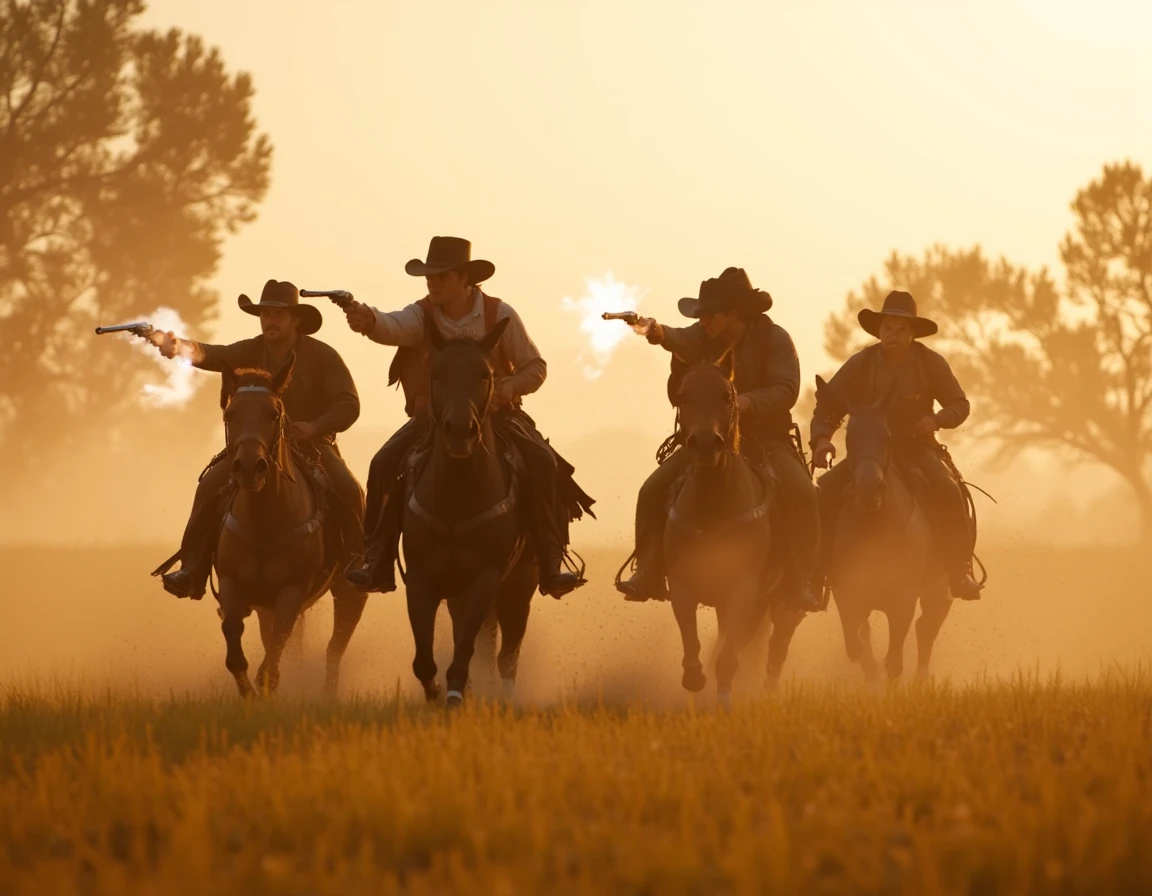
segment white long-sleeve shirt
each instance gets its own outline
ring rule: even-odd
[[[547,366],[539,351],[529,336],[519,314],[507,303],[499,299],[496,316],[497,321],[510,319],[501,337],[500,346],[514,372],[509,378],[514,394],[520,396],[530,394],[538,390],[547,377]],[[412,303],[397,311],[386,312],[373,308],[377,323],[368,337],[379,344],[397,346],[417,346],[423,341],[425,331],[424,308],[420,303]],[[434,321],[445,339],[462,338],[478,340],[484,337],[484,295],[478,287],[473,289],[474,299],[472,309],[458,321],[448,318],[438,306],[433,309]]]

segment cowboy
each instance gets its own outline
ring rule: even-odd
[[[792,435],[791,410],[798,398],[800,377],[798,357],[789,334],[766,315],[773,303],[769,293],[754,288],[743,268],[728,268],[717,278],[701,282],[699,297],[679,300],[680,313],[697,321],[686,328],[671,328],[644,318],[649,343],[660,345],[673,354],[669,396],[674,399],[677,374],[696,361],[718,358],[732,349],[738,402],[741,454],[754,464],[772,466],[779,483],[790,536],[789,593],[799,609],[820,610],[822,605],[812,586],[819,537],[819,517],[815,488]],[[629,600],[662,599],[666,592],[662,549],[668,494],[688,463],[687,453],[678,450],[656,469],[639,490],[636,517],[636,567],[632,577],[616,584]]]
[[[859,325],[878,341],[850,357],[821,392],[811,420],[810,443],[815,467],[827,468],[836,451],[830,440],[852,407],[874,405],[887,400],[889,429],[899,458],[923,475],[928,495],[928,509],[937,542],[941,547],[954,596],[966,599],[978,599],[982,586],[975,581],[970,570],[972,543],[965,499],[934,435],[940,429],[955,429],[969,417],[970,403],[945,358],[918,341],[938,332],[935,322],[919,316],[916,301],[907,291],[891,291],[879,312],[866,308],[858,312]],[[818,490],[825,537],[820,564],[825,573],[829,572],[838,499],[851,474],[844,464],[821,476]]]
[[[297,448],[314,451],[335,493],[333,503],[346,554],[359,555],[363,552],[363,492],[339,453],[335,435],[348,429],[360,415],[359,397],[350,372],[335,349],[313,337],[323,324],[320,311],[312,305],[300,303],[297,288],[290,282],[267,280],[258,303],[241,294],[237,302],[243,312],[260,318],[261,335],[227,345],[215,345],[183,340],[169,332],[157,348],[165,358],[186,357],[199,369],[221,372],[227,369],[255,368],[276,372],[294,352],[296,359],[291,378],[282,396],[289,424],[286,434]],[[222,451],[200,478],[180,548],[181,568],[163,575],[163,587],[174,596],[200,599],[204,594],[223,510],[218,499],[230,483],[231,470]]]
[[[345,310],[349,326],[377,343],[399,347],[389,370],[389,385],[400,382],[409,419],[384,445],[371,461],[367,490],[366,530],[369,534],[366,561],[362,568],[349,568],[345,577],[360,589],[388,592],[396,590],[394,568],[402,526],[401,475],[405,459],[431,432],[429,354],[426,326],[427,315],[445,338],[480,339],[501,320],[509,319],[495,352],[494,425],[515,444],[528,470],[529,504],[533,517],[530,530],[539,563],[541,593],[558,598],[585,583],[580,574],[561,569],[566,557],[567,524],[593,503],[570,479],[572,468],[556,455],[521,408],[521,397],[536,392],[546,379],[547,366],[512,306],[482,291],[478,285],[494,275],[495,267],[490,261],[471,258],[471,242],[457,237],[432,237],[425,260],[411,259],[404,269],[410,276],[426,278],[428,296],[396,312],[384,312],[357,302]],[[564,479],[565,493],[558,495],[558,478]]]

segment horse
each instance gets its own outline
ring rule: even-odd
[[[289,382],[295,362],[294,352],[277,373],[245,368],[224,371],[221,403],[226,432],[227,452],[235,494],[218,537],[215,562],[219,583],[217,594],[222,631],[227,645],[226,665],[243,697],[275,692],[279,684],[281,656],[301,614],[330,589],[334,600],[333,632],[327,648],[325,692],[332,696],[337,691],[340,663],[365,606],[366,597],[336,574],[339,559],[325,540],[334,520],[325,517],[311,472],[289,447],[286,438],[286,417],[281,396]],[[242,645],[244,621],[256,609],[265,655],[252,686]]]
[[[772,555],[774,479],[769,471],[754,466],[740,454],[737,396],[733,381],[732,358],[730,351],[717,362],[701,362],[687,369],[675,397],[680,423],[682,450],[688,452],[687,469],[670,504],[663,545],[671,603],[684,645],[682,687],[696,693],[706,685],[697,630],[697,609],[700,604],[716,608],[720,642],[716,660],[717,698],[721,704],[728,705],[739,654],[764,627],[766,619],[772,624],[768,663],[768,684],[778,682],[792,637],[803,616],[775,599],[783,576]]]
[[[505,698],[513,697],[519,654],[540,573],[516,504],[523,495],[517,480],[524,475],[518,459],[499,445],[492,422],[494,387],[493,352],[509,321],[501,320],[481,340],[445,339],[428,315],[426,326],[431,349],[430,361],[432,426],[429,444],[409,462],[402,531],[408,613],[416,648],[412,669],[430,703],[441,696],[433,650],[436,613],[442,600],[447,600],[453,626],[453,658],[446,674],[446,707],[453,710],[462,704],[478,635],[484,630],[486,640],[493,634],[491,621],[493,610],[500,634],[500,648],[496,661]]]
[[[832,593],[841,619],[848,659],[861,665],[868,680],[877,678],[880,671],[872,651],[869,617],[874,610],[886,614],[889,629],[888,648],[885,665],[890,680],[897,680],[903,672],[903,650],[919,599],[922,614],[916,621],[919,678],[927,675],[934,643],[953,603],[944,569],[932,549],[930,524],[905,472],[895,463],[884,398],[875,405],[850,408],[846,430],[846,458],[851,478],[846,486],[836,522],[831,571]]]

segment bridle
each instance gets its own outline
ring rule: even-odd
[[[225,427],[226,449],[228,459],[233,461],[235,450],[241,445],[247,442],[256,442],[265,452],[273,468],[290,481],[295,481],[290,471],[285,469],[280,463],[280,450],[284,434],[284,414],[282,402],[276,392],[265,386],[246,385],[237,387],[229,398],[229,406],[233,398],[239,393],[263,393],[270,396],[277,410],[277,425],[276,432],[270,445],[265,442],[262,437],[251,435],[245,436],[233,442],[230,434],[228,421],[226,417],[224,423]]]

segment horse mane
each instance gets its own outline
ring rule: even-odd
[[[716,376],[723,382],[727,390],[729,415],[727,430],[725,434],[725,448],[728,453],[738,455],[740,446],[740,435],[738,401],[738,397],[734,383],[729,373],[715,363],[705,360],[692,365],[685,373],[681,383],[681,391],[692,375],[709,374]]]

